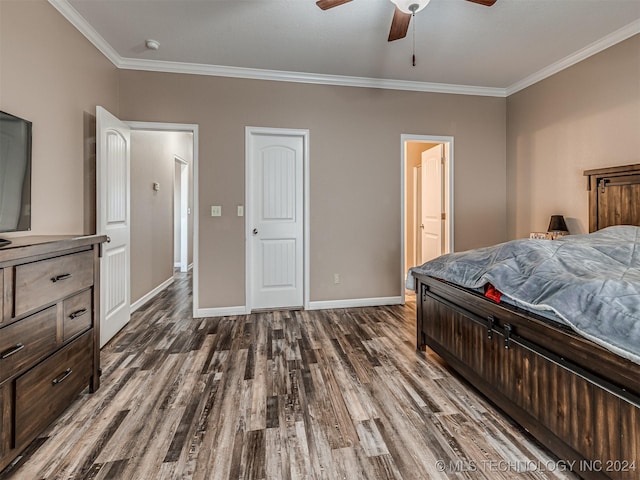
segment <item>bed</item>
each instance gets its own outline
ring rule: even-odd
[[[554,318],[555,311],[530,311],[528,303],[496,301],[486,298],[482,291],[463,287],[413,270],[417,300],[417,348],[424,349],[428,346],[483,394],[570,466],[573,471],[585,479],[640,479],[640,366],[637,356],[627,354],[627,348],[617,350],[606,342],[597,342],[580,333],[569,323]],[[628,231],[633,229],[607,229],[618,224],[640,226],[640,164],[586,171],[589,196],[589,232]],[[560,248],[558,241],[522,240],[519,242],[546,242],[547,247]],[[610,319],[609,313],[603,310],[599,317]]]

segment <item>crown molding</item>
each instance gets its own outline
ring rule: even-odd
[[[212,65],[139,59],[132,59],[124,58],[118,66],[122,69],[187,74],[262,80],[327,85],[400,90],[482,96],[505,97],[507,92],[502,88],[495,88],[411,81],[388,79],[294,72]]]
[[[639,33],[640,33],[640,19],[633,22],[566,57],[511,85],[506,88],[506,96],[509,96],[580,62],[598,53]]]

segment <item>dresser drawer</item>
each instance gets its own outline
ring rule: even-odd
[[[93,251],[88,251],[79,253],[63,256],[22,265],[15,267],[15,294],[14,315],[19,316],[39,307],[63,298],[88,287],[93,284]]]
[[[25,369],[30,367],[38,361],[56,349],[57,314],[55,305],[43,311],[16,322],[0,330],[0,382],[1,382]]]
[[[93,358],[93,342],[92,331],[89,331],[17,379],[15,389],[15,434],[14,447],[29,441],[45,428],[67,408],[78,394],[88,386],[92,373],[92,363],[87,360]]]
[[[92,325],[92,290],[86,290],[63,301],[63,343],[77,335],[89,329]]]

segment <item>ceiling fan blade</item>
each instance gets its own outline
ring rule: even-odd
[[[474,3],[490,7],[491,6],[495,4],[497,0],[467,0],[469,1],[473,3]]]
[[[323,10],[326,10],[349,2],[352,0],[318,0],[316,3],[317,6]]]
[[[396,7],[393,18],[389,34],[388,40],[389,42],[397,40],[405,37],[407,33],[411,18],[412,14],[403,12],[398,8]]]

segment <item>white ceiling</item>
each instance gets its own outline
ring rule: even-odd
[[[486,7],[463,0],[432,0],[427,7],[416,15],[405,39],[389,43],[387,37],[394,9],[390,0],[357,0],[326,11],[319,10],[314,0],[48,0],[120,67],[269,78],[280,79],[334,83],[359,83],[351,77],[360,77],[368,87],[376,84],[394,86],[437,91],[438,84],[461,86],[473,94],[485,89],[487,94],[508,94],[622,40],[640,32],[640,0],[498,0],[493,7]],[[415,26],[417,66],[411,66],[413,22]],[[156,51],[145,49],[145,38],[160,41],[160,49]]]

